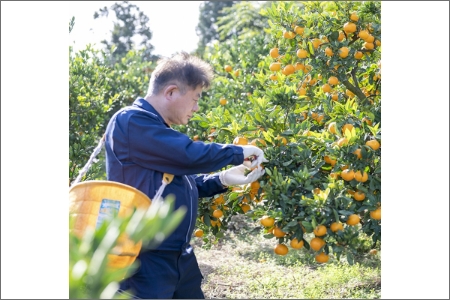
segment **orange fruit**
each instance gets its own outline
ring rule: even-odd
[[[364,48],[368,50],[370,50],[374,49],[374,45],[373,43],[365,42],[363,45]]]
[[[346,130],[349,130],[350,133],[354,127],[352,124],[345,124],[342,128],[342,133],[345,134]]]
[[[232,66],[228,65],[224,65],[226,66],[224,68],[226,72],[231,72],[232,70]]]
[[[344,146],[348,144],[348,142],[347,138],[343,137],[344,138],[340,138],[337,142],[337,145],[340,147]]]
[[[336,134],[336,122],[332,122],[330,123],[329,123],[328,127],[328,131],[333,134]]]
[[[267,216],[263,216],[260,220],[261,225],[263,225],[265,227],[272,227],[274,225],[275,221],[275,219],[271,217]]]
[[[252,145],[259,147],[265,147],[267,145],[265,141],[261,138],[257,138],[253,140],[249,143]]]
[[[347,89],[346,88],[346,92],[345,92],[347,96],[351,98],[355,96],[355,94],[349,90]]]
[[[321,249],[326,243],[323,239],[316,237],[315,237],[311,239],[310,244],[311,249],[314,249],[312,250],[317,251]]]
[[[332,232],[336,232],[340,230],[343,231],[343,224],[339,222],[333,222],[330,226],[330,228]]]
[[[363,57],[363,53],[359,51],[357,51],[356,53],[355,51],[354,58],[358,60],[362,58]]]
[[[312,40],[312,42],[314,49],[317,49],[320,45],[322,42],[320,39],[316,38]]]
[[[272,48],[270,51],[270,55],[272,58],[276,58],[279,57],[279,49],[275,47],[276,48]]]
[[[269,67],[270,70],[273,71],[279,71],[281,68],[281,63],[277,62],[273,62],[275,63],[271,63]]]
[[[306,120],[307,118],[307,112],[303,112],[301,113],[303,117],[303,120]]]
[[[304,70],[305,74],[310,72],[312,70],[312,66],[310,65],[305,65],[305,66]]]
[[[333,52],[331,48],[327,47],[325,50],[325,55],[329,56],[329,57],[333,56]]]
[[[366,38],[365,41],[365,42],[372,43],[373,43],[375,39],[374,36],[373,36],[369,34]]]
[[[277,244],[274,249],[274,252],[278,255],[286,255],[288,252],[289,251],[286,245],[282,244]]]
[[[325,156],[324,157],[324,161],[329,164],[333,166],[336,164],[337,160],[331,158],[331,157],[327,155]]]
[[[215,209],[213,212],[213,217],[217,218],[221,218],[223,216],[223,212],[219,209]]]
[[[323,119],[324,119],[324,115],[323,114],[319,115],[316,119],[316,121],[320,124],[321,124]]]
[[[297,57],[300,58],[306,58],[308,53],[307,51],[303,49],[299,49],[297,52]]]
[[[257,192],[258,191],[260,187],[260,183],[257,181],[255,181],[251,183],[250,186],[250,190],[254,192]]]
[[[318,225],[313,231],[313,232],[315,235],[316,236],[322,236],[326,235],[327,231],[326,227],[323,225]]]
[[[357,22],[359,19],[358,15],[354,12],[350,15],[350,20]]]
[[[274,81],[276,81],[278,78],[279,77],[275,74],[271,74],[269,78]]]
[[[242,203],[241,208],[243,211],[245,213],[251,209],[251,207],[247,204],[243,204]]]
[[[287,144],[287,139],[285,137],[277,136],[276,139],[280,141],[281,141],[282,144],[285,145]]]
[[[227,100],[225,98],[221,98],[219,102],[222,106],[226,105],[227,104]]]
[[[298,241],[298,240],[299,239],[295,238],[291,240],[290,245],[292,248],[297,249],[301,249],[304,245],[304,241],[302,240]]]
[[[196,229],[194,233],[195,237],[202,237],[204,233],[202,229]]]
[[[282,231],[279,227],[275,227],[273,230],[273,235],[274,233],[275,237],[283,237],[287,234],[286,233]]]
[[[341,31],[339,33],[338,39],[336,40],[341,41],[345,38],[345,37],[344,33]]]
[[[344,179],[346,181],[350,181],[354,179],[355,175],[354,171],[349,169],[346,169],[342,171],[341,174],[342,179]]]
[[[358,35],[361,39],[366,40],[366,38],[369,36],[369,32],[366,30],[361,30],[358,34]]]
[[[379,252],[375,249],[371,249],[369,252],[370,255],[375,255]]]
[[[361,171],[357,171],[355,174],[355,180],[359,181],[360,182],[366,182],[368,179],[368,175],[364,170],[362,174]]]
[[[362,122],[366,122],[370,127],[372,125],[372,121],[366,117],[363,117]]]
[[[359,224],[360,220],[360,219],[359,215],[355,214],[353,214],[349,216],[347,222],[346,220],[347,225],[351,225],[350,226],[354,225]]]
[[[294,30],[298,35],[299,35],[303,34],[304,30],[304,27],[296,26],[295,25]]]
[[[377,140],[373,139],[374,140],[370,140],[365,143],[365,144],[371,148],[376,151],[377,150],[380,148],[380,144]]]
[[[329,93],[331,90],[331,86],[328,84],[324,84],[323,86],[322,84],[322,89],[324,93]]]
[[[381,46],[381,41],[379,40],[377,40],[376,39],[375,44],[377,47]]]
[[[337,85],[339,82],[338,78],[334,76],[332,76],[328,79],[328,83],[331,85]]]
[[[282,69],[282,73],[287,76],[288,75],[293,74],[295,71],[295,67],[293,65],[289,64],[287,65]]]
[[[361,153],[361,149],[357,149],[352,153],[356,155],[358,159],[361,159],[362,157]]]
[[[248,139],[244,137],[237,137],[233,140],[233,144],[236,145],[248,145]]]
[[[321,252],[321,253],[315,256],[315,258],[316,262],[320,263],[324,263],[328,262],[329,258],[329,257],[325,252]]]
[[[339,56],[342,58],[346,58],[348,56],[349,50],[348,48],[344,46],[343,48],[342,46],[339,50]]]
[[[334,93],[330,96],[332,96],[332,100],[334,101],[338,101],[339,96],[338,95],[337,93]]]
[[[196,141],[200,140],[199,136],[197,135],[196,134],[193,138],[194,141]]]
[[[222,193],[220,196],[215,199],[214,198],[214,203],[217,205],[223,204],[225,202],[224,200],[224,196]]]
[[[334,179],[337,179],[339,176],[339,174],[337,173],[330,173],[329,176]]]
[[[365,193],[358,191],[357,191],[353,194],[353,198],[357,201],[363,201],[365,198]]]
[[[347,33],[352,33],[356,31],[357,27],[355,26],[357,25],[351,22],[346,22],[348,23],[345,23],[343,28],[346,33],[349,34]]]
[[[305,68],[305,66],[301,63],[297,62],[295,65],[295,70],[297,71],[302,70],[302,72]]]
[[[291,31],[284,31],[283,33],[283,37],[287,39],[293,39],[296,35],[297,34]]]
[[[297,91],[300,96],[306,95],[307,91],[303,88],[299,88],[301,89],[297,89],[299,90]]]
[[[370,211],[370,217],[375,220],[381,220],[381,207],[380,207],[373,211]]]
[[[319,194],[321,191],[321,189],[319,188],[314,188],[313,191],[314,194]]]
[[[212,227],[221,227],[221,222],[219,220],[215,221],[214,220],[210,220],[210,223]]]
[[[238,77],[240,73],[240,71],[238,68],[234,73],[235,76]]]

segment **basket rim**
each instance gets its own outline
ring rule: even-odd
[[[86,181],[80,182],[73,185],[69,187],[69,194],[74,188],[84,187],[92,185],[96,185],[100,184],[119,187],[124,188],[141,195],[141,196],[148,199],[151,204],[152,201],[149,196],[146,195],[146,194],[139,190],[129,185],[122,183],[114,181],[104,180],[88,180]]]

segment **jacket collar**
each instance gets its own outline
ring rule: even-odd
[[[168,127],[170,128],[170,127],[164,120],[160,114],[156,110],[149,102],[142,98],[138,98],[133,102],[132,106],[135,106],[150,112],[156,115],[160,120],[160,121]]]

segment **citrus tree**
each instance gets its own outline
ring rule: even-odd
[[[91,45],[87,45],[85,49],[75,52],[69,46],[69,171],[69,183],[74,180],[87,161],[103,135],[110,117],[123,106],[131,104],[137,96],[145,94],[148,85],[150,74],[154,67],[154,62],[146,62],[143,58],[142,51],[131,50],[122,58],[113,65],[108,64],[108,55],[102,50],[94,49]],[[103,163],[93,165],[84,179],[93,179],[106,178]],[[103,160],[103,152],[98,157]]]
[[[243,144],[251,143],[262,148],[270,162],[264,164],[266,176],[251,184],[230,188],[227,193],[201,201],[197,226],[204,232],[211,233],[219,237],[233,214],[246,213],[259,222],[265,229],[266,237],[276,239],[274,252],[283,256],[290,249],[305,248],[315,254],[317,263],[327,262],[331,253],[338,259],[344,252],[350,264],[360,247],[362,235],[370,237],[374,246],[381,238],[381,41],[380,2],[275,2],[259,11],[267,20],[268,27],[251,39],[235,38],[216,45],[205,52],[205,59],[212,63],[217,73],[211,89],[206,95],[202,110],[193,119],[194,123],[182,129],[196,141]],[[205,243],[212,240],[204,236]]]

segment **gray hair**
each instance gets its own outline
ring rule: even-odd
[[[148,93],[150,95],[156,95],[164,88],[169,85],[174,84],[178,85],[180,90],[184,95],[187,87],[194,89],[200,86],[206,89],[210,87],[213,76],[213,70],[211,65],[199,58],[191,55],[185,52],[181,52],[176,54],[170,58],[164,58],[159,60],[155,69],[152,73],[149,84]]]

